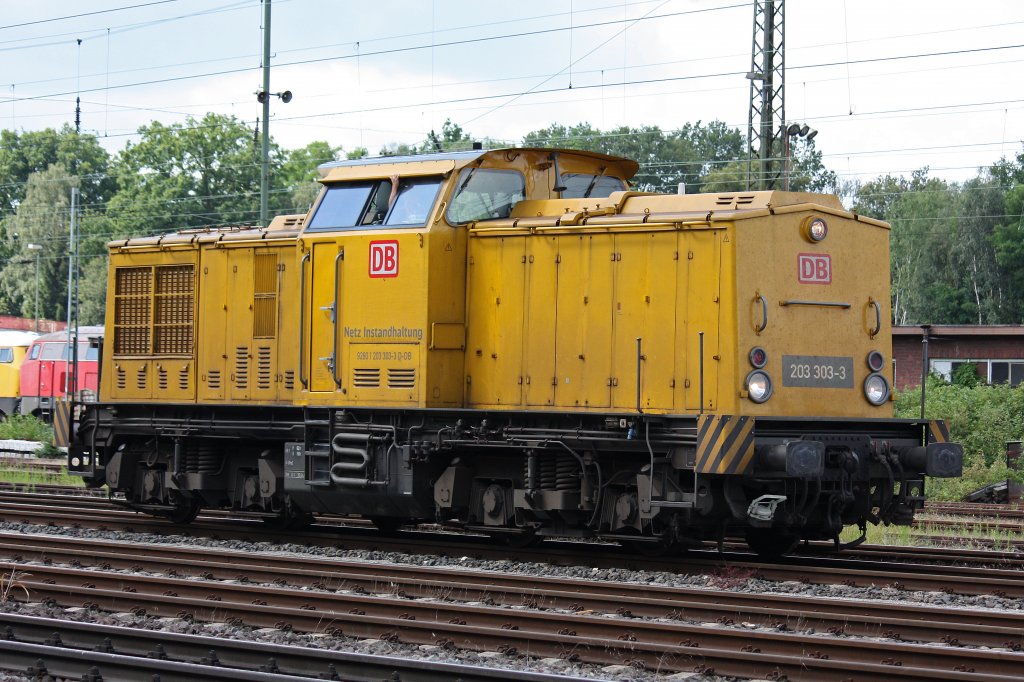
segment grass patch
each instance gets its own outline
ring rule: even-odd
[[[950,547],[975,548],[1014,551],[1014,542],[1021,540],[1014,531],[983,525],[988,519],[971,520],[960,517],[952,519],[962,523],[956,526],[929,527],[928,523],[929,517],[918,514],[915,526],[873,526],[869,524],[867,530],[867,543],[872,544],[890,546]],[[847,542],[859,537],[859,530],[852,526],[844,529],[840,536],[842,542]],[[939,537],[947,538],[943,541],[935,541]]]
[[[11,415],[0,423],[0,439],[35,441],[45,445],[53,446],[53,429],[51,425],[31,415]]]
[[[64,470],[59,472],[47,471],[27,464],[23,465],[14,464],[0,468],[0,482],[7,483],[30,489],[38,485],[54,485],[84,487],[84,481],[80,476],[70,475]]]

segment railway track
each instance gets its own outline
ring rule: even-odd
[[[0,670],[27,674],[33,679],[61,678],[119,680],[158,679],[162,682],[184,682],[221,681],[225,679],[273,682],[332,679],[361,680],[401,679],[405,682],[432,682],[438,679],[459,679],[468,682],[492,682],[502,680],[524,680],[528,682],[583,682],[581,678],[421,660],[412,661],[401,657],[379,656],[215,637],[78,622],[6,613],[0,613],[0,627],[6,634],[0,641]]]
[[[841,584],[853,586],[887,586],[902,590],[950,591],[970,595],[992,594],[1024,598],[1024,556],[1017,553],[953,548],[898,547],[861,545],[856,551],[837,555],[824,553],[827,546],[810,545],[803,553],[775,563],[763,563],[744,551],[691,550],[685,557],[647,558],[613,545],[566,541],[547,541],[539,549],[515,550],[517,559],[563,565],[584,564],[600,568],[620,568],[700,574],[733,574],[779,581],[796,580],[818,584]],[[260,520],[229,519],[221,513],[204,514],[185,527],[112,506],[106,498],[52,496],[42,493],[0,493],[0,520],[44,526],[66,525],[70,527],[162,535],[173,534],[259,542],[300,543],[317,546],[496,559],[507,559],[511,550],[484,537],[431,530],[409,530],[392,537],[381,535],[369,523],[349,520],[317,524],[305,531],[272,531]]]
[[[868,637],[889,637],[918,641],[956,641],[969,646],[1024,648],[1024,613],[978,612],[965,613],[962,608],[914,607],[869,601],[848,601],[787,595],[765,595],[692,588],[549,578],[539,587],[535,577],[509,573],[476,573],[396,564],[388,565],[301,556],[280,556],[147,544],[133,544],[132,556],[125,556],[125,543],[67,538],[0,533],[0,558],[19,563],[45,561],[85,569],[150,572],[171,577],[272,584],[307,590],[341,590],[357,595],[396,595],[401,599],[422,599],[485,603],[506,606],[529,605],[536,609],[623,615],[631,618],[666,619],[706,622],[752,622],[764,627],[835,632]]]
[[[855,670],[857,679],[1010,680],[1024,663],[1021,629],[1024,613],[978,613],[960,609],[808,599],[577,580],[540,580],[536,577],[371,563],[130,544],[132,558],[125,558],[126,543],[8,534],[0,539],[0,551],[19,560],[0,562],[0,567],[31,599],[74,609],[94,609],[294,631],[381,639],[392,642],[545,657],[569,657],[593,664],[638,666],[666,672],[690,670],[751,677],[786,676],[790,679],[844,680]],[[45,558],[49,563],[26,563]]]
[[[680,587],[537,576],[263,552],[237,552],[171,545],[26,534],[27,527],[16,533],[0,533],[0,574],[10,576],[31,600],[67,608],[142,613],[166,619],[243,623],[251,627],[375,639],[433,648],[496,652],[511,659],[522,654],[665,671],[701,671],[733,676],[823,680],[862,679],[1010,680],[1024,664],[1024,611],[998,611],[787,594],[752,594],[734,589],[748,578],[1024,597],[1024,557],[1004,552],[861,546],[856,558],[816,556],[822,548],[811,545],[804,555],[780,564],[763,564],[743,553],[704,551],[667,559],[638,558],[612,546],[550,541],[539,551],[515,551],[518,560],[708,575],[707,587]],[[229,520],[218,514],[204,514],[191,526],[178,526],[119,508],[103,497],[0,491],[0,518],[17,523],[240,539],[379,550],[507,558],[510,549],[486,544],[478,537],[414,529],[385,538],[363,524],[321,525],[308,532],[269,533],[263,522]],[[242,674],[261,674],[250,655]]]

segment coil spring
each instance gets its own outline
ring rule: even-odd
[[[536,453],[535,458],[536,487],[543,490],[566,491],[576,490],[579,486],[578,464],[568,453]],[[529,455],[524,460],[524,480],[530,485],[529,468]]]
[[[185,472],[190,473],[202,473],[209,474],[219,472],[221,465],[222,454],[213,446],[202,444],[189,443],[186,447],[185,454]]]

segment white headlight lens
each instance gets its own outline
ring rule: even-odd
[[[772,383],[768,374],[760,370],[755,370],[748,374],[746,380],[746,385],[748,396],[751,400],[757,403],[762,403],[769,399],[772,393]]]
[[[881,405],[889,398],[889,387],[885,378],[878,374],[873,374],[868,376],[864,384],[864,390],[867,400],[874,405]]]
[[[808,234],[813,241],[820,242],[827,236],[828,229],[826,221],[821,218],[815,218],[808,224]]]

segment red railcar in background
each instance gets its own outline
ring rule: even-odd
[[[47,420],[51,418],[54,400],[64,396],[72,353],[66,330],[41,336],[33,342],[21,367],[20,384],[21,401],[20,412],[24,415],[33,415]],[[95,402],[98,389],[99,361],[99,342],[103,335],[103,326],[84,326],[78,328],[78,365],[76,389],[76,400],[80,402]]]

